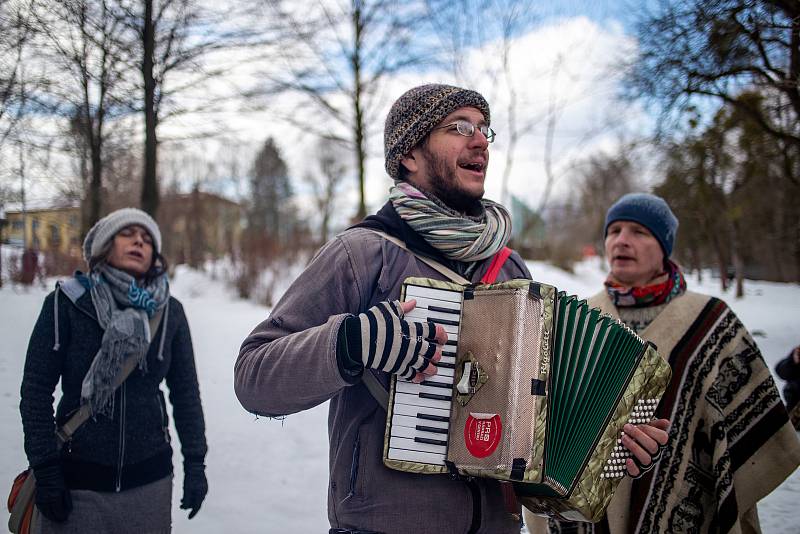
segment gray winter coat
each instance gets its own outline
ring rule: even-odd
[[[445,475],[412,474],[388,469],[382,463],[386,411],[380,408],[361,380],[351,385],[340,373],[336,353],[338,329],[347,314],[359,314],[381,301],[399,299],[402,280],[414,276],[444,279],[442,275],[409,253],[367,229],[356,227],[339,235],[320,250],[308,267],[291,286],[266,320],[257,326],[243,343],[235,368],[235,391],[242,405],[251,412],[271,416],[291,414],[330,400],[328,425],[330,474],[328,496],[328,519],[333,527],[371,530],[384,533],[467,533],[473,525],[481,525],[476,532],[498,534],[520,532],[520,524],[505,510],[499,485],[495,481],[483,479],[468,484]],[[530,278],[530,273],[515,252],[505,263],[497,279]],[[489,268],[489,259],[476,268],[471,278],[476,283]],[[385,385],[390,377],[384,373],[375,373]]]

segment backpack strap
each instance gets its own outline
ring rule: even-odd
[[[86,290],[84,286],[75,277],[62,281],[56,283],[56,288],[54,294],[54,344],[52,350],[57,351],[60,349],[59,323],[59,294],[62,293],[68,297],[73,304],[76,304],[77,300],[83,295]]]

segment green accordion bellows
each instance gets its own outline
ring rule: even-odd
[[[651,343],[646,343],[620,321],[589,307],[585,301],[560,293],[552,286],[529,280],[516,280],[488,285],[466,286],[425,278],[410,278],[404,281],[402,299],[417,299],[417,307],[405,317],[412,321],[431,320],[445,328],[449,337],[437,374],[418,385],[394,378],[391,388],[384,447],[384,464],[394,469],[419,473],[450,473],[512,481],[520,502],[533,511],[572,521],[597,521],[603,516],[617,484],[625,476],[625,458],[630,455],[619,443],[624,423],[645,423],[651,419],[670,379],[670,369]]]

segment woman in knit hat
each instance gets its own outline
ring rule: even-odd
[[[172,455],[167,410],[160,384],[166,379],[184,460],[184,478],[181,508],[190,510],[189,519],[197,513],[208,490],[203,464],[207,446],[190,332],[181,304],[170,296],[166,262],[161,253],[161,233],[155,221],[142,210],[127,208],[114,211],[96,223],[86,235],[82,251],[90,269],[56,285],[55,291],[47,296],[29,343],[21,389],[21,410],[26,454],[36,479],[34,532],[78,532],[114,533],[169,532],[171,528]],[[54,433],[81,410],[91,415],[62,446]],[[53,391],[60,380],[63,394],[53,415]],[[134,369],[120,386],[117,379],[126,363]]]

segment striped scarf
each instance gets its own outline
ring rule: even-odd
[[[91,285],[90,293],[97,315],[97,319],[104,332],[100,347],[82,383],[81,402],[91,404],[93,414],[102,413],[110,416],[113,412],[114,381],[128,356],[136,355],[140,369],[146,371],[146,356],[152,336],[156,333],[150,331],[149,319],[166,304],[169,297],[169,287],[166,273],[160,276],[146,287],[140,287],[134,277],[101,261],[89,274]]]
[[[482,199],[483,214],[476,217],[463,215],[449,208],[434,198],[429,197],[407,182],[398,182],[390,191],[390,201],[401,218],[429,244],[449,259],[464,262],[474,262],[491,257],[507,244],[511,236],[511,221],[509,213],[503,206],[490,200]]]

